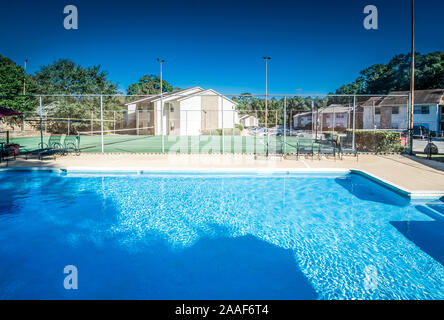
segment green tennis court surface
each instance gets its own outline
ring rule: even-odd
[[[267,137],[260,136],[164,136],[164,149],[166,153],[221,153],[222,149],[226,153],[248,153],[261,154],[266,153]],[[150,135],[104,135],[104,152],[109,153],[162,153],[162,137]],[[101,141],[101,136],[96,136],[80,135],[80,146],[81,152],[93,153],[102,152]],[[311,138],[290,137],[286,137],[285,153],[296,153],[297,144],[311,146],[312,142]],[[29,150],[37,149],[40,142],[40,137],[17,137],[10,139],[10,142],[19,144]],[[284,137],[280,136],[270,136],[268,139],[269,145],[268,149],[269,153],[282,153],[284,150]],[[44,143],[48,142],[50,136],[45,136]]]

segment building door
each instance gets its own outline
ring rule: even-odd
[[[383,129],[390,129],[391,127],[391,122],[392,108],[390,107],[381,107],[380,112],[381,110],[380,119],[380,128]]]

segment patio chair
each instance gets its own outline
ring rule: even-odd
[[[6,160],[7,163],[10,160],[15,160],[16,158],[16,154],[14,149],[6,147],[4,142],[0,142],[0,163]]]
[[[78,157],[80,154],[80,136],[79,134],[76,136],[66,136],[64,140],[64,149],[65,153],[75,153]]]
[[[302,142],[298,141],[297,146],[297,157],[299,160],[299,155],[310,155],[312,158],[313,160],[314,154],[314,143],[312,142],[310,143],[306,142]]]
[[[42,144],[40,141],[39,145],[39,148],[44,149],[62,149],[61,138],[63,137],[60,135],[51,135],[49,138],[48,143],[43,142]]]
[[[62,138],[63,135],[51,135],[47,143],[43,142],[39,142],[39,149],[34,150],[29,153],[33,154],[37,154],[39,159],[42,160],[46,157],[54,156],[54,160],[57,154],[62,155],[65,153],[63,146],[61,142]]]
[[[320,159],[321,154],[324,155],[329,156],[327,155],[332,155],[336,161],[336,159],[337,147],[335,142],[334,139],[327,139],[325,140],[321,140],[315,141],[319,144],[319,148],[318,157]]]
[[[63,153],[63,147],[60,141],[61,141],[62,136],[56,135],[51,135],[47,143],[43,142],[39,142],[38,144],[38,148],[36,149],[30,150],[24,147],[20,147],[20,154],[25,156],[27,160],[29,156],[34,155],[38,156],[39,160],[46,156],[54,155],[58,153]]]
[[[40,152],[39,153],[39,159],[42,160],[46,157],[50,157],[52,156],[55,160],[56,155],[65,155],[66,153],[64,146],[61,141],[64,135],[54,135],[56,136],[51,135],[46,146],[46,148],[44,143],[43,145],[45,148]]]
[[[358,161],[358,152],[356,148],[354,149],[353,147],[352,136],[348,134],[346,137],[340,139],[338,144],[339,154],[340,159],[342,160],[344,154],[350,154],[356,157]]]

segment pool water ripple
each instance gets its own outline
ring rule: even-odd
[[[187,268],[175,263],[187,253],[205,257],[212,252],[198,251],[213,241],[239,240],[245,247],[233,249],[232,254],[251,252],[265,243],[276,250],[276,258],[269,261],[262,255],[264,262],[285,264],[287,251],[292,254],[294,275],[301,273],[300,283],[307,281],[302,296],[297,296],[298,284],[292,287],[268,297],[266,292],[247,291],[259,284],[245,283],[245,290],[255,297],[276,298],[359,299],[444,299],[444,268],[442,264],[415,244],[411,239],[394,227],[392,223],[404,222],[414,230],[416,222],[430,222],[434,232],[443,240],[441,229],[434,220],[419,211],[406,199],[358,175],[353,174],[297,175],[220,175],[202,174],[174,175],[170,174],[113,176],[11,172],[1,174],[0,179],[5,182],[0,188],[7,196],[0,201],[0,241],[5,244],[0,250],[0,298],[16,297],[28,281],[26,273],[37,268],[29,263],[37,261],[36,250],[48,250],[51,254],[45,256],[45,265],[62,263],[56,257],[60,254],[80,261],[99,255],[109,260],[94,262],[105,266],[110,260],[115,264],[110,271],[131,269],[134,273],[125,275],[135,281],[133,291],[116,280],[115,286],[125,288],[120,294],[124,297],[160,298],[165,297],[178,298],[186,296],[187,292],[173,286],[174,275],[170,283],[156,282],[153,275],[164,272],[193,274],[200,268],[199,261],[192,261]],[[155,260],[159,255],[162,261],[146,270],[136,270],[149,258]],[[103,298],[99,289],[84,296],[80,292],[78,298]],[[190,288],[189,294],[202,298],[206,288]],[[65,297],[66,293],[55,290],[46,293],[50,297]],[[267,277],[267,270],[257,270],[249,272]],[[150,293],[141,289],[142,283],[151,285]],[[54,268],[50,267],[42,276],[49,278]],[[121,261],[117,256],[124,255],[131,265]],[[248,265],[248,261],[241,260],[241,265]],[[261,242],[251,244],[250,238]],[[234,265],[229,271],[236,274]],[[17,273],[9,269],[16,266]],[[222,244],[219,249],[225,254]]]

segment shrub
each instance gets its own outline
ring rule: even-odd
[[[235,124],[235,128],[239,130],[239,131],[243,131],[244,129],[244,127],[240,124]]]
[[[399,132],[387,131],[359,130],[355,130],[355,141],[357,150],[363,152],[400,152],[405,151],[405,147],[401,145],[401,140]],[[346,132],[351,135],[353,131],[349,130]]]
[[[221,136],[222,134],[222,129],[208,129],[200,131],[203,136],[204,135]],[[241,130],[238,129],[240,128],[225,128],[224,131],[224,135],[228,136],[235,135],[241,135]]]

